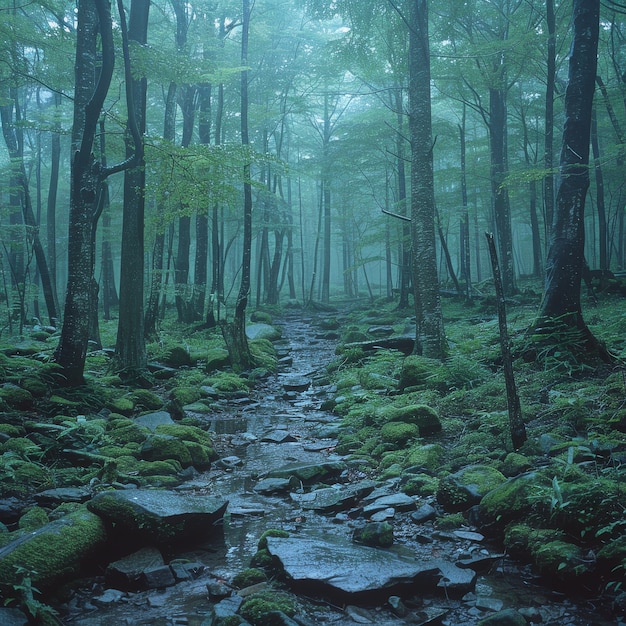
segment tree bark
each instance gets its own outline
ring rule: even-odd
[[[581,361],[596,356],[610,361],[610,355],[589,330],[583,319],[580,294],[584,254],[584,213],[586,196],[589,185],[589,157],[592,110],[596,72],[599,29],[599,0],[573,0],[573,23],[574,33],[569,65],[569,76],[565,99],[565,121],[560,159],[560,176],[546,268],[544,296],[535,329],[536,337],[544,344],[553,345],[555,349],[566,349]]]
[[[421,350],[423,355],[430,358],[443,358],[446,353],[446,347],[438,281],[436,255],[434,185],[433,172],[433,152],[430,83],[430,57],[428,39],[428,0],[410,0],[409,35],[409,125],[411,145],[411,227],[413,254],[413,284],[416,307],[416,348]]]

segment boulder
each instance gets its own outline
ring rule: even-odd
[[[267,339],[271,341],[278,341],[281,337],[281,332],[276,328],[268,324],[262,323],[254,323],[246,325],[246,332],[247,338],[251,340],[258,339]]]
[[[295,477],[303,482],[308,483],[319,481],[337,475],[347,468],[344,463],[340,461],[329,461],[317,464],[305,463],[294,463],[272,471],[266,475],[270,478],[288,478]]]
[[[43,590],[51,587],[79,573],[82,564],[102,548],[107,538],[105,526],[102,520],[84,507],[45,525],[38,529],[19,536],[0,550],[0,584],[13,585],[16,579],[15,566],[19,566],[31,572],[31,580],[33,585]]]
[[[362,545],[348,544],[341,538],[327,534],[323,537],[267,537],[267,549],[272,556],[280,562],[290,584],[309,589],[316,586],[341,595],[370,594],[380,591],[388,596],[391,590],[411,585],[415,593],[417,583],[432,586],[439,576],[439,566],[390,550],[386,550]]]
[[[89,509],[105,519],[126,536],[131,535],[159,545],[167,545],[175,543],[187,543],[200,540],[211,534],[214,524],[222,519],[229,501],[211,496],[184,494],[166,490],[152,489],[119,491],[112,490],[103,492],[94,497],[88,504]]]
[[[437,500],[447,512],[454,512],[463,511],[479,503],[486,494],[506,481],[506,477],[493,467],[485,465],[470,465],[441,479],[437,493]]]

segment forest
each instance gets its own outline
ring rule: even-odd
[[[0,277],[0,585],[7,624],[110,624],[120,620],[120,603],[134,603],[137,624],[171,624],[172,615],[160,615],[155,593],[197,581],[210,590],[201,608],[167,599],[192,624],[313,624],[343,619],[382,624],[612,624],[624,618],[626,413],[625,404],[626,189],[624,175],[626,108],[626,6],[615,0],[451,0],[442,4],[419,0],[3,0],[0,4]],[[354,549],[376,549],[350,558],[367,563],[400,547],[413,549],[422,560],[410,576],[377,581],[375,589],[326,584],[323,536],[313,541],[309,560],[320,571],[301,573],[291,557],[306,552],[312,528],[332,526]],[[218,519],[224,544],[245,552],[238,562],[198,563],[182,551]],[[497,587],[493,577],[510,567],[518,585],[534,584],[546,606]],[[431,542],[440,558],[426,569],[418,544]],[[156,551],[150,563],[124,560],[147,548]],[[219,599],[246,598],[222,615]],[[390,560],[379,567],[396,572],[408,563]],[[252,551],[238,532],[260,540]],[[243,494],[238,477],[257,485]],[[491,586],[492,604],[476,591]],[[230,589],[211,596],[216,581]],[[210,494],[211,506],[190,502]],[[418,582],[429,600],[416,600]],[[100,602],[112,590],[126,595]]]

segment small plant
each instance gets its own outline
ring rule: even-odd
[[[15,568],[18,581],[11,586],[15,595],[14,599],[33,621],[38,624],[53,623],[58,623],[56,616],[57,614],[52,607],[42,602],[35,597],[41,593],[32,583],[32,577],[37,573],[17,564]],[[5,606],[10,603],[13,599],[5,599]]]

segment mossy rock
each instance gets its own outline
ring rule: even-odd
[[[504,545],[507,551],[513,558],[524,559],[529,560],[533,552],[540,546],[549,542],[562,539],[564,534],[558,529],[535,528],[524,523],[516,523],[508,526],[504,534]]]
[[[393,526],[387,522],[370,522],[361,527],[354,530],[352,538],[355,543],[362,544],[374,547],[390,547],[394,541],[394,533]]]
[[[445,366],[441,361],[416,355],[409,355],[404,359],[401,370],[398,385],[399,390],[403,391],[407,389],[422,389],[431,388],[441,390],[447,389],[447,372]]]
[[[516,476],[525,472],[529,471],[532,466],[532,464],[528,457],[525,456],[516,452],[512,452],[507,455],[503,461],[500,469],[505,476],[510,477]]]
[[[214,347],[208,350],[206,357],[206,371],[211,372],[215,370],[219,370],[224,368],[230,364],[230,355],[226,349]]]
[[[153,461],[149,461],[142,459],[136,459],[133,457],[126,456],[117,459],[119,473],[126,474],[134,473],[141,477],[158,476],[176,476],[182,469],[182,465],[176,460],[172,459]]]
[[[235,586],[239,588],[245,588],[268,580],[267,574],[263,570],[256,568],[246,568],[235,576],[232,581]]]
[[[188,349],[183,346],[174,346],[168,350],[164,358],[164,361],[166,365],[175,369],[178,369],[182,367],[189,367],[195,364]]]
[[[400,422],[388,422],[383,425],[380,431],[380,435],[383,441],[399,446],[405,445],[410,441],[419,436],[419,429],[417,425]]]
[[[276,372],[278,362],[274,345],[268,339],[256,339],[249,342],[249,347],[256,367],[269,372]]]
[[[49,523],[28,535],[26,539],[21,537],[4,547],[0,556],[0,585],[10,588],[16,581],[16,566],[30,571],[32,584],[43,591],[59,583],[77,575],[82,564],[104,545],[106,538],[106,530],[101,518],[83,508]]]
[[[506,481],[506,477],[493,467],[486,465],[470,465],[454,473],[444,477],[440,480],[437,495],[437,500],[447,512],[463,511],[480,502],[485,495]]]
[[[18,529],[26,531],[33,531],[46,525],[50,521],[46,510],[40,507],[36,506],[26,511],[20,518],[18,522]]]
[[[388,421],[401,422],[417,425],[421,436],[426,436],[442,431],[442,425],[437,411],[429,406],[424,404],[411,404],[403,407],[396,407],[392,405],[381,410],[378,414],[378,418],[386,422]]]
[[[136,409],[146,410],[147,411],[154,411],[163,407],[163,400],[155,393],[146,389],[138,389],[129,394],[134,404]]]
[[[107,427],[107,435],[115,442],[123,446],[125,444],[129,442],[134,442],[140,444],[144,442],[146,438],[150,433],[149,429],[137,424],[132,420],[127,418],[117,418],[108,422]]]
[[[0,423],[0,432],[11,437],[21,437],[24,433],[24,429],[12,424],[4,423]]]
[[[141,449],[141,457],[146,460],[153,461],[174,460],[180,463],[182,467],[188,467],[192,465],[192,456],[185,442],[173,436],[165,435],[150,435],[145,441]]]
[[[296,612],[296,603],[292,597],[282,592],[271,590],[252,595],[245,599],[239,610],[239,614],[253,626],[278,626],[282,622],[272,613],[280,612],[290,617],[294,616]]]
[[[9,473],[0,478],[0,496],[10,495],[11,494],[24,495],[54,487],[52,476],[49,469],[41,465],[28,461],[19,460],[15,459],[11,464]]]
[[[172,389],[170,393],[170,397],[174,402],[178,402],[182,406],[190,405],[198,401],[202,396],[199,386],[193,386],[181,385]]]
[[[261,323],[254,323],[246,326],[246,335],[249,340],[266,339],[273,342],[281,339],[282,335],[281,330],[269,324]]]
[[[408,450],[406,461],[408,466],[416,466],[431,471],[433,471],[439,468],[445,455],[445,449],[440,444],[428,444],[424,445],[416,444]]]
[[[107,404],[107,408],[113,412],[118,413],[125,416],[129,416],[134,412],[135,408],[135,402],[130,396],[127,395],[113,399]]]
[[[249,391],[249,383],[243,378],[234,373],[228,372],[217,372],[216,374],[208,378],[208,385],[212,387],[219,392],[225,392],[227,393]]]
[[[605,572],[611,572],[617,567],[621,565],[626,565],[626,535],[625,535],[609,540],[597,553],[598,564]]]
[[[155,433],[157,434],[173,436],[185,441],[195,442],[203,445],[209,447],[213,445],[210,434],[206,431],[198,427],[194,426],[179,424],[160,424],[155,428]]]
[[[14,453],[24,460],[41,457],[43,454],[43,450],[30,439],[23,437],[15,437],[0,445],[0,453],[10,452]]]
[[[4,384],[0,389],[0,399],[10,408],[22,411],[27,410],[33,407],[34,401],[33,395],[27,390],[12,384]]]
[[[562,540],[555,540],[537,546],[532,552],[533,559],[541,574],[553,580],[568,580],[575,579],[590,573],[592,567],[595,563],[595,559],[586,559],[582,548],[572,543]]]
[[[257,323],[261,323],[271,325],[272,323],[272,316],[265,311],[257,310],[251,313],[250,318],[251,322]]]
[[[439,484],[439,480],[429,475],[421,473],[413,476],[409,476],[406,481],[401,487],[401,490],[408,495],[417,495],[425,497],[436,494]]]
[[[264,531],[259,539],[257,546],[257,550],[266,550],[268,546],[267,539],[268,537],[272,537],[287,538],[290,536],[288,532],[281,529],[268,529]]]

